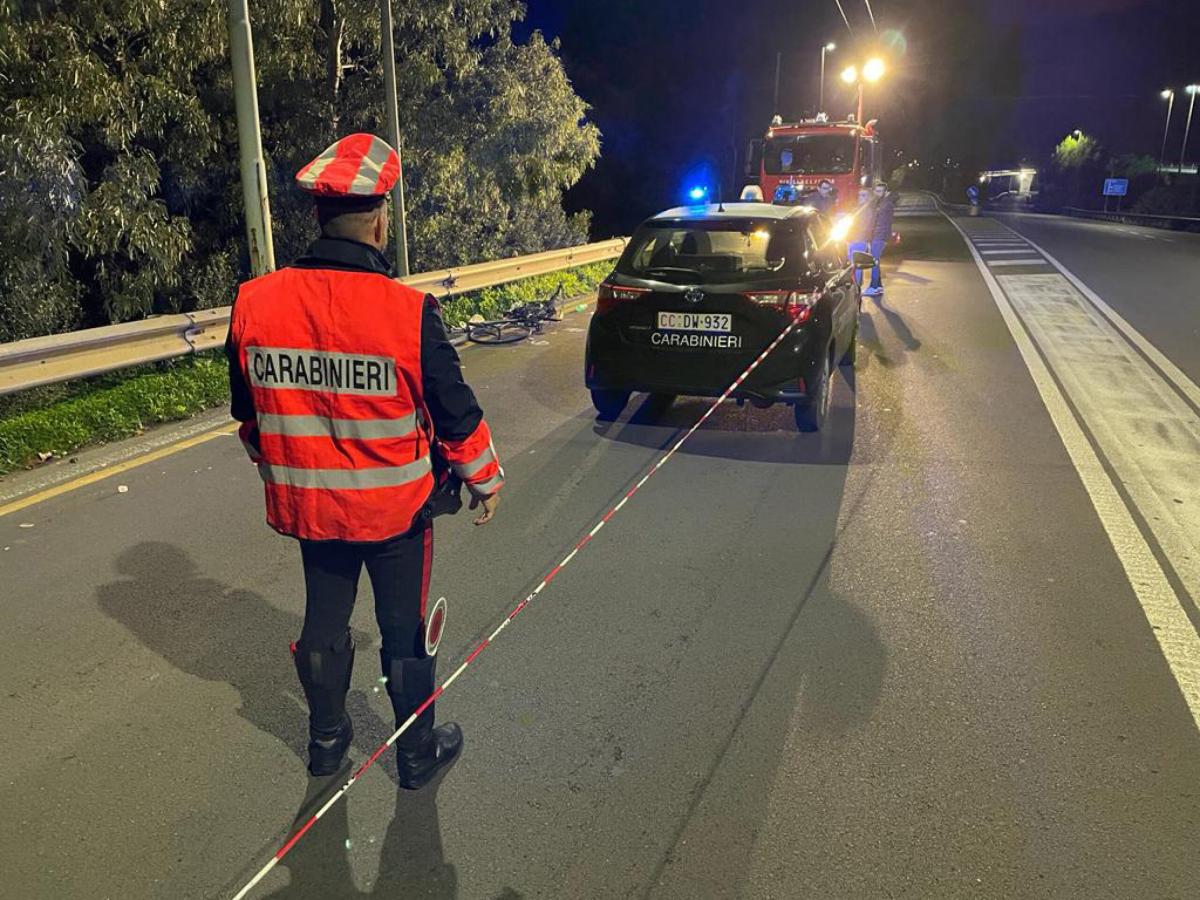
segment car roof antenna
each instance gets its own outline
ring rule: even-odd
[[[722,180],[719,177],[717,184],[718,202],[718,212],[722,213],[726,212],[723,205]]]

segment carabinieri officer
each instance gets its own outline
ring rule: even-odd
[[[338,771],[354,735],[345,702],[356,652],[348,625],[364,565],[374,590],[376,616],[382,639],[381,663],[398,728],[434,692],[436,651],[445,617],[444,603],[429,609],[428,593],[433,546],[430,504],[441,459],[468,488],[481,525],[494,517],[504,477],[486,421],[449,342],[436,300],[398,282],[382,252],[388,237],[387,195],[401,172],[396,151],[371,134],[353,134],[332,145],[296,174],[298,186],[314,197],[321,236],[295,264],[242,284],[237,296],[228,343],[233,417],[243,423],[239,433],[264,481],[267,521],[277,531],[298,540],[307,588],[303,630],[292,647],[295,667],[310,708],[309,772],[324,776]],[[435,728],[432,703],[397,741],[400,784],[416,790],[457,759],[464,743],[460,727],[452,722]]]

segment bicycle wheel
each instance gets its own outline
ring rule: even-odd
[[[493,345],[514,343],[529,337],[531,330],[528,326],[510,321],[503,320],[499,321],[468,324],[467,339],[475,343]]]

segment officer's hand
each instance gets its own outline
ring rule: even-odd
[[[491,521],[494,516],[499,505],[500,499],[499,492],[486,497],[481,497],[472,493],[472,497],[469,508],[472,512],[482,504],[483,510],[481,515],[473,521],[475,525],[484,525]]]

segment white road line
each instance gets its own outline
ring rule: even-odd
[[[1118,329],[1162,372],[1173,385],[1197,407],[1200,408],[1200,388],[1181,370],[1080,279],[1051,254],[1033,241],[1029,241],[1030,245],[1058,270]]]
[[[1033,265],[1048,265],[1041,257],[1028,257],[1027,258],[999,260],[986,260],[987,264],[994,267],[1000,266]]]
[[[1120,411],[1099,400],[1090,406],[1075,392],[1090,389],[1110,378],[1119,360],[1096,357],[1097,347],[1071,348],[1069,333],[1087,329],[1100,342],[1107,324],[1097,316],[1080,318],[1079,296],[1072,297],[1056,287],[1051,298],[1031,296],[1030,288],[1056,281],[1069,291],[1069,283],[1059,275],[1029,276],[996,276],[968,239],[968,247],[1026,365],[1148,621],[1160,649],[1190,711],[1195,726],[1200,730],[1200,637],[1146,539],[1038,349],[1039,344],[1083,416],[1102,414],[1121,422]],[[1107,453],[1112,444],[1112,421],[1096,423],[1089,418],[1087,423]],[[1037,313],[1032,328],[1006,294],[999,278],[1013,284],[1025,313]],[[1126,408],[1136,418],[1140,397],[1125,397]],[[1041,344],[1059,327],[1059,346]],[[1155,399],[1170,403],[1165,386],[1152,394]],[[1158,376],[1142,360],[1141,377]],[[1138,494],[1119,472],[1136,505]],[[966,239],[968,235],[951,216],[945,216]],[[1183,473],[1197,471],[1199,455]],[[1118,471],[1127,460],[1108,460]],[[1129,383],[1126,379],[1116,379],[1114,390]],[[1138,507],[1144,520],[1150,521],[1148,510]],[[1171,558],[1182,579],[1188,577],[1178,569],[1179,559]],[[1140,448],[1128,447],[1129,454],[1136,456]]]
[[[1028,254],[1033,251],[1027,247],[1022,248],[1006,249],[981,249],[981,254],[985,256],[999,255]]]

